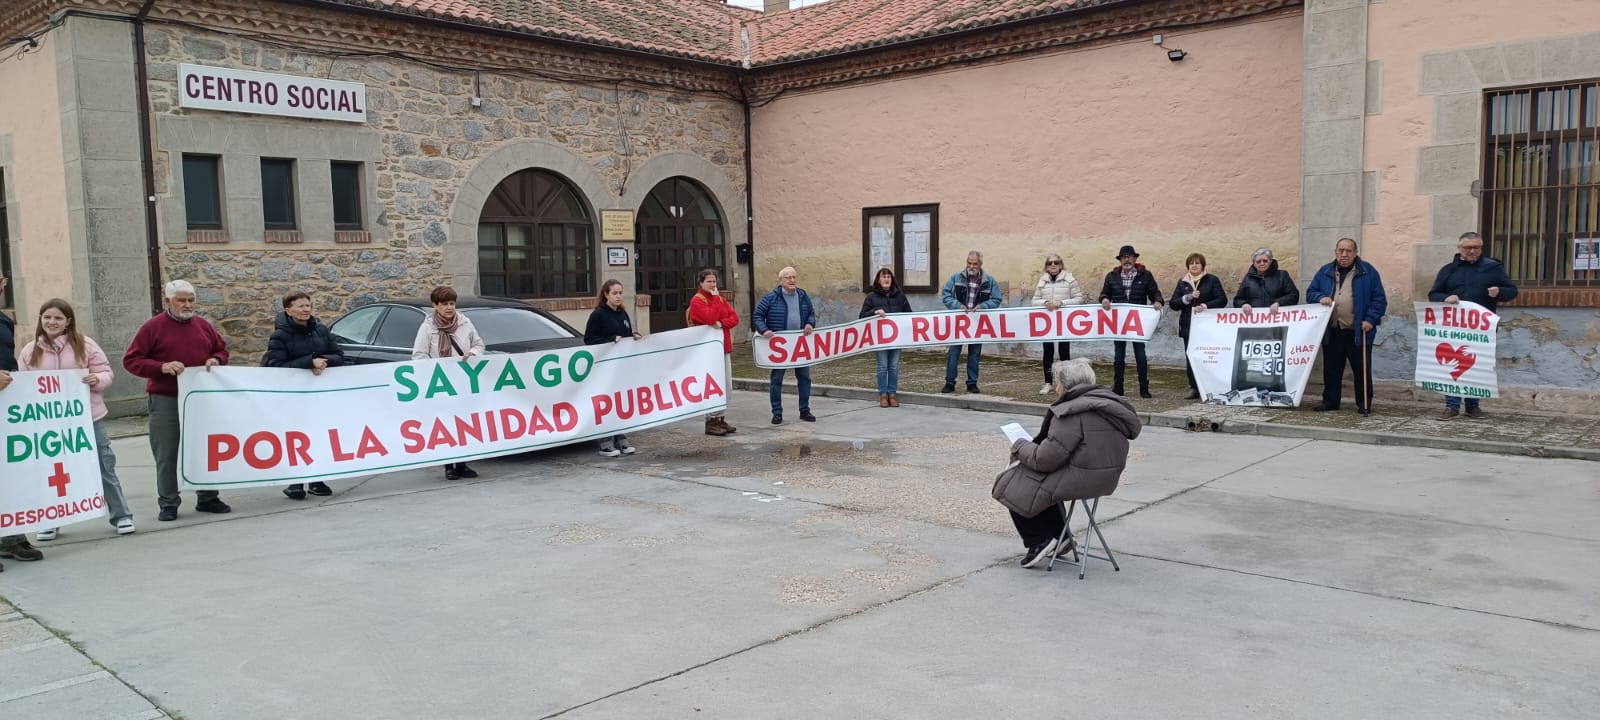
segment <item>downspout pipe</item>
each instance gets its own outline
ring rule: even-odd
[[[138,105],[139,136],[142,168],[150,298],[152,316],[162,310],[162,280],[161,249],[156,202],[152,131],[150,118],[151,110],[148,78],[145,21],[158,0],[146,0],[133,20],[133,37]]]

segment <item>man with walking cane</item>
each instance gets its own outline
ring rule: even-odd
[[[1336,244],[1333,261],[1318,270],[1306,292],[1306,300],[1332,307],[1333,311],[1323,342],[1323,401],[1313,409],[1318,412],[1336,411],[1341,405],[1344,370],[1347,364],[1352,365],[1357,412],[1364,417],[1370,414],[1372,397],[1371,348],[1373,339],[1387,308],[1386,294],[1379,274],[1373,266],[1358,257],[1356,240],[1342,237]]]

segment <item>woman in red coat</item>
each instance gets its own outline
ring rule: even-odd
[[[726,373],[724,377],[724,387],[728,387],[731,380],[731,329],[741,321],[736,311],[718,292],[718,274],[714,269],[703,269],[697,276],[698,291],[691,299],[688,313],[690,326],[709,325],[722,329],[725,357]],[[724,411],[716,411],[706,416],[705,433],[714,436],[723,436],[737,432],[736,428],[726,423]]]

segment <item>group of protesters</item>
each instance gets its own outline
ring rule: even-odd
[[[123,369],[146,380],[150,448],[155,460],[160,522],[176,520],[181,502],[177,474],[180,425],[177,400],[179,375],[193,368],[209,369],[229,362],[227,342],[211,324],[195,313],[196,289],[186,280],[173,280],[164,287],[164,310],[140,327],[123,358]],[[1372,411],[1371,346],[1388,304],[1379,271],[1359,257],[1356,240],[1342,237],[1334,247],[1334,259],[1315,272],[1305,300],[1331,307],[1332,315],[1323,343],[1324,394],[1316,412],[1339,409],[1345,366],[1355,369],[1356,410],[1364,416]],[[11,370],[83,369],[90,393],[93,425],[109,522],[118,534],[132,534],[136,528],[116,474],[116,460],[104,422],[107,411],[103,395],[115,376],[103,349],[80,331],[71,304],[54,298],[41,305],[34,337],[15,355],[0,352],[0,391],[12,383]],[[1169,301],[1133,246],[1122,246],[1095,299],[1104,307],[1120,302],[1178,311],[1179,334],[1187,348],[1193,315],[1229,305],[1227,292],[1201,253],[1191,253]],[[262,364],[320,373],[345,361],[327,326],[313,318],[311,297],[302,291],[285,296]],[[1460,236],[1455,258],[1440,270],[1428,295],[1431,302],[1475,302],[1492,310],[1518,293],[1501,263],[1485,256],[1482,237],[1470,231]],[[1107,394],[1090,394],[1078,385],[1093,384],[1093,373],[1071,359],[1069,342],[1044,342],[1042,395],[1058,395],[1052,407],[1068,401],[1115,415],[1109,421],[1115,434],[1131,439],[1138,430],[1127,426],[1122,408],[1106,400],[1124,396],[1126,341],[1115,341],[1112,385]],[[469,319],[456,310],[457,292],[441,285],[429,295],[433,308],[417,330],[412,358],[472,358],[484,354],[486,346]],[[754,332],[770,338],[776,332],[810,332],[819,324],[814,306],[792,266],[778,272],[779,285],[757,302],[751,315]],[[1251,265],[1232,298],[1232,306],[1247,312],[1298,304],[1301,292],[1267,247],[1252,252]],[[1002,298],[994,277],[983,271],[983,255],[975,249],[939,294],[945,309],[972,312],[1000,307]],[[718,271],[700,270],[686,322],[721,330],[727,373],[731,376],[732,329],[740,323],[739,313],[718,293]],[[624,306],[622,283],[605,281],[583,335],[587,345],[639,338]],[[1051,310],[1086,303],[1090,298],[1057,253],[1047,255],[1031,303]],[[859,312],[861,318],[914,311],[892,269],[878,269]],[[899,349],[876,350],[879,407],[898,407]],[[1056,549],[1040,539],[1059,532],[1058,522],[1028,523],[1013,511],[1029,553],[1025,565]],[[27,561],[43,558],[23,534],[0,538],[0,557]],[[795,368],[800,420],[816,422],[810,407],[810,368]],[[773,369],[769,386],[772,424],[783,423],[782,386],[785,369]],[[966,344],[966,391],[977,394],[982,344]],[[599,440],[599,454],[610,458],[635,453],[635,448],[622,433]],[[232,512],[216,490],[198,490],[194,510],[209,513]],[[287,485],[282,492],[292,500],[333,494],[325,482]],[[1140,397],[1150,398],[1147,355],[1143,343],[1133,342]],[[943,393],[954,393],[962,345],[949,346]],[[737,432],[720,410],[705,417],[705,434],[722,437]],[[0,347],[14,348],[14,321],[0,312]],[[446,479],[478,477],[465,462],[445,465]],[[1441,420],[1460,416],[1464,398],[1449,396]],[[1464,399],[1468,417],[1483,416],[1477,399]],[[40,542],[56,539],[59,528],[37,532]],[[1189,368],[1190,399],[1198,398],[1198,386]],[[1046,453],[1068,467],[1067,454]],[[1049,421],[1034,444],[1048,439]]]

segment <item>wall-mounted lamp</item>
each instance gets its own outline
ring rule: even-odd
[[[1183,49],[1167,49],[1167,56],[1170,62],[1178,62],[1183,60],[1187,54]],[[1162,34],[1155,34],[1152,40],[1153,44],[1159,47],[1163,47],[1164,37]]]

